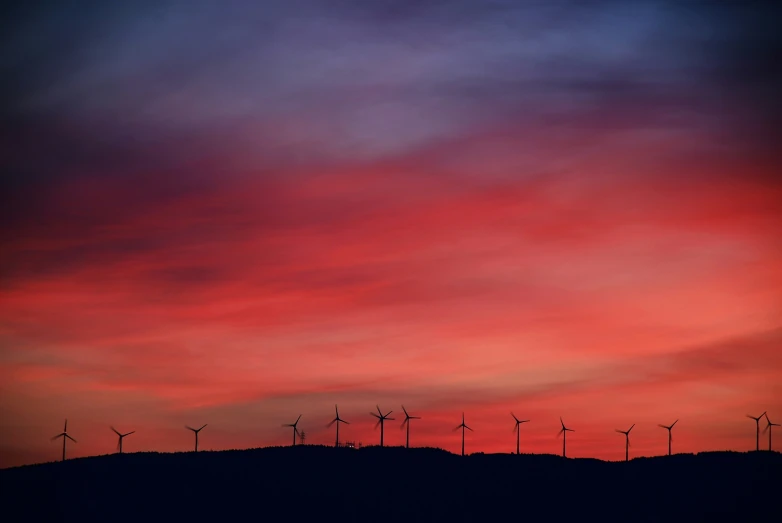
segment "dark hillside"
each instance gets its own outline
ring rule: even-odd
[[[170,454],[146,453],[101,456],[1,470],[0,500],[11,521],[102,521],[244,521],[291,520],[378,521],[480,521],[499,518],[529,521],[564,521],[574,518],[604,521],[748,521],[778,514],[773,502],[782,490],[782,454],[765,452],[740,453],[726,452],[635,459],[628,463],[583,459],[565,459],[549,455],[474,455],[463,458],[438,449],[364,448],[359,450],[309,446],[304,447]]]

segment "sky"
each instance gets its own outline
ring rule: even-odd
[[[415,416],[410,444],[460,452],[462,411],[468,425],[466,452],[512,452],[517,441],[511,411],[522,420],[521,452],[561,453],[560,416],[570,428],[567,456],[624,460],[624,436],[614,431],[632,426],[630,457],[666,453],[666,425],[680,419],[673,432],[673,452],[755,449],[755,425],[747,414],[782,421],[782,116],[778,14],[768,2],[335,0],[181,1],[93,2],[13,2],[1,8],[0,67],[0,467],[58,460],[62,448],[52,440],[68,418],[69,458],[115,452],[117,440],[109,427],[137,432],[124,441],[124,451],[190,451],[194,438],[183,426],[209,424],[200,435],[200,449],[214,450],[291,444],[290,424],[300,415],[307,444],[334,444],[334,405],[339,404],[342,440],[379,444],[370,410],[393,411],[384,437],[388,445],[403,445],[401,405]],[[782,431],[772,445],[782,451]]]

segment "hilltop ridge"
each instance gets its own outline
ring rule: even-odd
[[[625,520],[630,510],[634,521],[686,520],[691,521],[735,521],[752,517],[770,516],[772,495],[782,491],[782,454],[775,452],[713,452],[634,459],[626,463],[584,458],[566,459],[552,455],[474,454],[462,457],[440,449],[389,447],[342,448],[305,446],[203,452],[114,454],[0,470],[2,506],[29,521],[45,517],[80,522],[173,517],[178,520],[266,519],[286,515],[297,518],[327,517],[332,510],[343,521],[396,521],[401,511],[409,521],[476,520],[525,514],[527,519],[562,520],[573,517],[598,516],[602,521]]]

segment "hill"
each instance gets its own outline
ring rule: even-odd
[[[367,447],[359,449],[301,446],[198,453],[141,453],[92,457],[0,470],[0,497],[5,521],[80,521],[212,521],[288,519],[303,521],[318,519],[343,521],[483,521],[500,517],[530,521],[559,521],[597,517],[602,521],[747,521],[779,514],[772,502],[782,490],[782,455],[776,452],[721,452],[634,459],[627,463],[542,455],[477,454],[463,457],[441,450]]]

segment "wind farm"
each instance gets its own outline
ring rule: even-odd
[[[0,521],[59,523],[385,522],[405,523],[606,522],[638,523],[773,522],[782,516],[782,253],[782,2],[751,0],[435,0],[29,1],[4,2],[0,24],[0,465]]]

